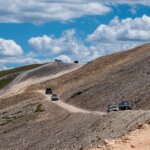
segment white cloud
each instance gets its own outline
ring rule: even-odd
[[[23,54],[23,49],[12,40],[0,39],[0,57],[3,56],[0,60],[0,65],[1,63],[0,69],[5,69],[6,64],[22,64],[22,65],[34,63],[42,63],[47,61],[54,60],[55,58],[63,60],[65,62],[73,62],[73,60],[78,60],[83,63],[104,55],[109,54],[134,47],[142,44],[146,42],[150,41],[150,17],[145,15],[140,18],[136,18],[134,19],[128,18],[120,20],[117,16],[107,25],[101,24],[92,34],[88,35],[87,40],[81,40],[77,35],[74,29],[64,31],[61,36],[62,37],[57,38],[53,35],[47,36],[49,35],[44,35],[40,37],[33,37],[28,40],[29,45],[31,48],[31,52],[25,55],[20,55]],[[39,59],[41,55],[42,56],[42,60]]]
[[[44,61],[37,58],[37,54],[36,56],[33,52],[29,52],[28,54],[24,54],[23,50],[16,42],[12,40],[8,40],[0,38],[0,70],[4,70],[9,69],[9,68],[14,66],[15,65],[23,65],[36,63],[40,63],[44,62]]]
[[[42,23],[51,21],[56,20],[61,21],[65,21],[87,15],[102,15],[107,13],[111,11],[111,8],[105,5],[100,3],[97,1],[85,1],[81,0],[73,1],[64,0],[60,1],[56,0],[57,1],[49,0],[13,0],[13,4],[11,0],[1,0],[0,11],[0,22],[6,22],[4,23],[10,22],[14,22],[18,23],[23,22],[29,22],[39,24],[37,23]]]
[[[142,16],[144,17],[132,19],[130,18],[124,19],[120,21],[116,16],[108,25],[103,25],[103,24],[98,27],[95,31],[95,32],[88,36],[88,41],[93,42],[100,42],[117,41],[140,41],[138,42],[145,41],[149,41],[150,39],[150,17],[145,15]]]
[[[141,18],[131,19],[125,19],[121,21],[117,18],[115,18],[111,21],[109,25],[101,25],[97,28],[95,32],[87,37],[87,42],[79,40],[76,35],[76,31],[72,29],[73,30],[68,30],[63,32],[62,36],[60,38],[56,38],[53,36],[49,36],[45,35],[40,37],[34,37],[30,39],[29,40],[29,44],[32,49],[37,50],[38,50],[39,54],[48,56],[50,58],[57,59],[61,58],[63,61],[70,62],[73,60],[79,60],[79,61],[84,63],[85,62],[90,61],[100,56],[104,55],[109,54],[123,50],[126,50],[133,47],[143,44],[143,40],[142,36],[139,36],[140,32],[136,37],[133,33],[132,29],[136,29],[140,31],[140,29],[144,29],[141,26],[146,24],[149,19],[146,15]],[[145,23],[142,23],[141,20],[145,21]],[[127,35],[122,34],[124,33],[128,33]],[[131,29],[130,30],[127,32],[127,29]],[[130,31],[132,34],[129,34]],[[145,39],[148,40],[148,38]]]
[[[1,3],[0,8],[0,22],[3,23],[25,23],[30,23],[39,24],[52,21],[67,21],[72,19],[81,17],[89,15],[104,15],[112,11],[113,8],[111,7],[112,5],[125,4],[133,5],[138,4],[146,5],[150,6],[150,1],[148,0],[106,0],[76,0],[26,0],[13,0],[13,4],[11,0],[0,0]]]
[[[72,29],[71,30],[67,30],[63,32],[61,37],[59,38],[57,38],[50,36],[45,35],[40,37],[33,37],[28,40],[29,46],[30,44],[31,49],[36,50],[40,53],[44,54],[42,55],[47,55],[51,56],[56,57],[60,55],[67,55],[71,56],[72,59],[77,59],[75,58],[81,59],[90,55],[90,53],[87,47],[78,39],[77,39],[76,35],[76,31]]]
[[[6,66],[2,65],[0,65],[0,71],[3,70],[7,70],[8,68]]]
[[[73,62],[71,58],[69,56],[65,55],[61,55],[55,58],[64,62],[69,63]]]
[[[61,48],[57,46],[56,45],[57,41],[53,39],[53,38],[46,35],[41,36],[43,37],[33,37],[28,40],[29,46],[30,44],[31,49],[41,51],[45,52],[43,51],[49,51],[49,52],[51,51],[55,53],[59,53],[61,50]]]
[[[145,15],[144,15],[140,18],[136,18],[134,19],[128,18],[121,20],[117,17],[116,17],[107,25],[102,24],[91,34],[87,36],[87,41],[90,42],[91,46],[91,50],[94,51],[95,54],[93,58],[95,57],[102,56],[108,54],[109,54],[123,50],[126,50],[140,45],[146,43],[150,41],[150,17]]]
[[[40,64],[48,62],[52,61],[51,60],[50,58],[39,58],[39,55],[37,55],[31,52],[32,53],[25,54],[27,55],[15,56],[10,56],[2,57],[0,60],[0,70],[4,70],[8,69],[13,68],[16,66],[22,66],[30,64]]]
[[[9,64],[23,64],[23,65],[27,64],[42,63],[43,61],[37,58],[35,58],[31,56],[19,56],[15,57],[4,57],[0,59],[0,64],[6,65]]]
[[[90,60],[92,60],[98,57],[110,54],[121,51],[131,49],[129,48],[133,48],[142,44],[143,43],[135,42],[113,42],[115,43],[111,42],[113,43],[109,42],[111,43],[100,43],[93,45],[89,48],[92,52],[93,50],[93,54]]]
[[[137,10],[138,11],[136,7],[134,5],[130,10],[130,11],[133,15],[137,14]]]
[[[15,56],[23,54],[23,51],[21,47],[16,43],[14,43],[16,42],[12,40],[8,40],[0,38],[0,56]]]
[[[149,0],[107,0],[107,3],[111,3],[111,4],[131,4],[134,5],[134,4],[150,5],[150,1]],[[99,0],[99,1],[101,1],[102,3],[106,3],[106,1],[105,0]],[[97,0],[98,1],[98,0]]]

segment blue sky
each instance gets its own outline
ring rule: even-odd
[[[21,0],[23,1],[14,0],[12,5],[12,0],[0,0],[1,4],[0,9],[0,70],[1,70],[34,63],[40,63],[52,61],[57,58],[67,62],[72,62],[76,59],[83,63],[85,63],[101,56],[127,49],[146,43],[150,41],[150,2],[147,0],[141,1],[137,0],[127,1],[122,0],[121,2],[118,0],[113,1],[93,0],[92,1],[86,0],[72,0],[71,2],[68,0],[54,0],[56,1],[48,0],[47,1],[41,0]]]

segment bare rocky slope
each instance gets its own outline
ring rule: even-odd
[[[38,86],[33,88],[53,87],[57,92],[61,94],[62,99],[66,102],[86,109],[95,110],[106,111],[108,104],[113,103],[117,103],[121,100],[125,100],[127,99],[133,102],[134,106],[134,109],[146,109],[144,110],[150,109],[150,44],[148,44],[123,52],[117,53],[112,55],[101,57],[91,62],[79,69],[66,75],[60,77],[50,81],[45,82],[41,85],[36,85]]]
[[[149,150],[150,148],[150,135],[149,137],[150,129],[150,122],[146,122],[148,123],[142,125],[138,127],[139,128],[125,135],[120,138],[111,140],[108,140],[106,139],[103,144],[99,145],[94,148],[90,149],[83,149],[86,150],[134,150],[132,149],[137,150]]]
[[[150,96],[150,43],[137,48],[107,56],[99,58],[82,67],[80,65],[55,63],[49,64],[20,74],[11,84],[1,91],[0,104],[0,149],[5,150],[51,150],[80,150],[93,147],[101,143],[106,139],[111,139],[122,136],[131,131],[134,130],[146,122],[150,121]],[[115,112],[107,114],[103,114],[93,113],[91,111],[106,111],[107,105],[110,103],[115,103],[127,98],[133,101],[135,110]],[[45,90],[46,87],[52,87],[60,96],[61,103],[58,105],[45,97],[39,90]],[[81,111],[68,111],[65,107],[70,104],[70,110],[72,105],[75,109]],[[64,108],[60,105],[64,103],[68,103]]]
[[[105,115],[90,114],[80,113],[71,113],[55,104],[48,101],[45,101],[43,96],[37,93],[33,92],[33,93],[26,93],[19,95],[7,100],[12,100],[17,99],[21,101],[8,107],[1,107],[0,116],[0,149],[7,150],[27,150],[25,149],[34,150],[69,150],[79,150],[85,148],[89,148],[101,143],[106,139],[110,139],[121,136],[143,124],[150,119],[150,111],[136,111],[116,112]],[[27,94],[30,96],[26,97],[26,95]]]

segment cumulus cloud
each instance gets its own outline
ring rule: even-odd
[[[0,38],[0,70],[5,70],[10,68],[14,66],[15,65],[23,65],[37,63],[42,63],[47,61],[49,60],[42,60],[38,59],[38,57],[35,53],[31,52],[30,52],[26,54],[24,52],[20,45],[18,45],[15,41],[11,40],[4,39]]]
[[[131,6],[130,12],[134,15],[139,11],[137,9],[134,5],[132,8]]]
[[[61,50],[62,49],[58,46],[56,46],[57,41],[51,37],[47,36],[48,35],[44,35],[40,37],[33,37],[28,40],[29,46],[30,44],[31,49],[41,51],[51,51],[55,53],[59,53]]]
[[[95,57],[104,55],[109,54],[123,50],[126,50],[140,45],[146,43],[150,41],[150,30],[149,32],[150,26],[150,17],[146,15],[144,15],[140,18],[136,18],[134,19],[128,18],[120,20],[118,17],[116,17],[107,25],[102,24],[91,34],[87,36],[87,41],[92,45],[91,48],[94,52],[95,50]]]
[[[0,11],[0,22],[16,22],[14,23],[26,22],[35,23],[35,24],[48,22],[51,21],[65,21],[87,15],[102,15],[107,13],[111,11],[111,8],[97,1],[86,1],[86,2],[82,0],[72,1],[64,0],[60,1],[56,0],[57,1],[49,0],[13,0],[13,4],[11,0],[1,0]]]
[[[0,56],[15,56],[23,54],[23,50],[22,49],[16,42],[12,40],[8,40],[0,38]]]
[[[64,62],[69,63],[73,62],[71,58],[69,56],[65,55],[61,55],[55,58]]]
[[[23,56],[19,56],[15,57],[17,56],[9,57],[2,57],[0,60],[0,70],[5,70],[13,68],[17,66],[22,66],[32,64],[39,64],[46,63],[51,61],[51,59],[45,58],[41,59],[37,57],[26,55],[21,55]]]
[[[11,57],[4,57],[0,59],[0,64],[4,65],[11,64],[19,64],[20,66],[20,64],[24,65],[29,64],[40,63],[47,62],[45,61],[47,60],[43,61],[37,58],[31,56],[25,55],[21,56],[19,56],[15,57],[17,56]]]
[[[130,5],[136,4],[149,5],[150,5],[150,1],[148,0],[107,0],[107,3],[116,4],[132,4]],[[104,0],[100,0],[100,2],[102,2],[106,3],[106,1]]]
[[[73,29],[70,30],[67,30],[63,32],[61,37],[60,38],[56,38],[52,36],[48,36],[46,35],[39,37],[33,37],[28,40],[29,46],[30,46],[32,50],[37,51],[40,53],[55,57],[55,58],[61,55],[68,55],[73,59],[77,59],[75,58],[82,59],[84,56],[85,58],[90,55],[90,53],[87,46],[85,46],[83,42],[79,40],[76,36],[76,31]]]
[[[26,54],[24,54],[23,50],[20,45],[18,45],[15,41],[11,40],[4,39],[0,38],[0,70],[5,70],[10,68],[14,66],[15,65],[23,65],[37,63],[42,63],[46,61],[47,60],[41,60],[37,58],[37,54],[36,56],[33,52],[30,52]]]
[[[89,60],[94,60],[94,59],[99,57],[102,56],[110,54],[121,51],[127,50],[131,48],[133,48],[142,44],[143,43],[135,42],[117,42],[113,43],[109,42],[111,43],[107,42],[109,43],[100,43],[94,44],[88,48],[92,51],[93,51],[93,54]]]
[[[150,40],[150,33],[148,29],[150,28],[150,17],[149,17],[145,15],[142,17],[133,19],[129,18],[122,20],[121,20],[117,17],[116,17],[107,25],[102,24],[91,34],[87,36],[87,40],[79,40],[79,38],[77,38],[76,32],[74,29],[70,30],[67,30],[63,32],[61,37],[57,38],[53,36],[49,36],[45,35],[40,37],[34,37],[30,38],[28,42],[31,48],[35,51],[37,51],[43,55],[44,53],[50,57],[59,59],[60,58],[65,61],[67,62],[71,62],[72,60],[76,60],[76,59],[82,62],[87,62],[104,55],[109,54],[123,50],[126,50],[142,44],[147,41]]]
[[[140,42],[145,41],[149,41],[150,39],[150,17],[146,15],[142,15],[144,16],[140,18],[137,18],[133,19],[129,18],[121,20],[120,21],[118,17],[116,17],[107,25],[103,25],[105,24],[100,25],[95,31],[95,32],[88,36],[88,41],[93,42],[100,42],[117,41],[138,41]]]
[[[106,0],[91,0],[93,1],[85,0],[54,0],[13,0],[13,4],[11,0],[1,0],[0,11],[0,22],[3,23],[26,23],[30,23],[39,24],[52,21],[67,21],[72,19],[81,17],[89,15],[104,15],[112,11],[113,8],[110,6],[114,5],[123,4],[133,5],[135,4],[150,5],[150,1],[148,0]]]
[[[7,64],[23,64],[21,65],[36,63],[41,63],[49,61],[56,59],[59,59],[65,62],[73,62],[73,60],[78,60],[81,62],[85,63],[103,55],[109,54],[123,50],[127,50],[128,49],[142,44],[146,42],[150,41],[150,17],[144,14],[141,18],[137,18],[133,19],[129,18],[123,19],[122,20],[116,17],[107,25],[103,24],[99,25],[99,27],[91,34],[87,36],[86,40],[81,40],[74,29],[64,31],[60,37],[56,37],[53,35],[45,35],[36,37],[32,37],[27,41],[31,49],[30,53],[22,55],[24,50],[12,40],[0,39],[0,58],[2,55],[2,59],[0,59],[0,65],[1,63],[0,69],[6,69]],[[42,57],[42,60],[38,59]]]
[[[115,17],[108,25],[102,24],[91,34],[87,36],[87,42],[91,43],[90,44],[89,50],[94,52],[91,58],[92,59],[94,59],[98,57],[120,51],[125,50],[141,45],[150,41],[150,30],[149,32],[150,26],[150,17],[145,15],[144,14],[141,18],[137,18],[133,19],[129,18],[120,20],[118,17]]]

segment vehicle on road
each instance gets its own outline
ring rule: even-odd
[[[55,62],[59,63],[63,63],[63,61],[58,59],[55,59]]]
[[[56,94],[52,94],[51,101],[58,101],[59,99],[58,95]]]
[[[80,62],[77,60],[75,60],[74,63],[78,64]]]
[[[132,109],[132,105],[131,102],[126,100],[127,101],[121,101],[119,105],[119,110],[131,110]]]
[[[50,88],[47,88],[45,92],[45,94],[52,94],[53,92],[54,91]]]
[[[108,105],[107,113],[108,111],[108,113],[114,111],[119,111],[119,109],[118,105],[114,104],[109,104],[111,105]]]

